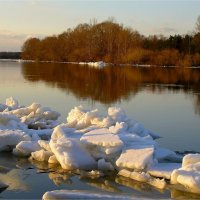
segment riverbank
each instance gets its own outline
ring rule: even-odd
[[[32,60],[14,59],[0,59],[0,62],[11,62],[28,63],[52,63],[65,64],[69,64],[82,65],[101,69],[107,66],[115,66],[126,67],[131,66],[129,67],[147,68],[151,67],[162,68],[187,68],[196,69],[200,68],[200,66],[184,66],[186,67],[178,66],[170,66],[162,65],[144,64],[121,64],[107,63],[103,61],[91,62],[71,62],[53,61],[38,61]]]

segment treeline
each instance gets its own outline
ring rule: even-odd
[[[21,57],[21,52],[0,52],[0,59],[20,59]]]
[[[184,35],[176,35],[168,37],[160,36],[152,36],[146,37],[134,30],[117,23],[112,20],[108,20],[101,23],[81,24],[73,29],[69,29],[61,34],[47,37],[43,39],[33,38],[29,39],[23,44],[22,51],[22,58],[27,60],[48,61],[77,62],[87,62],[103,60],[105,62],[118,64],[118,63],[141,64],[162,65],[169,66],[173,65],[182,66],[200,66],[200,31],[197,32],[191,35],[188,34]]]

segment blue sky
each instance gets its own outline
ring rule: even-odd
[[[100,0],[81,1],[71,0],[0,0],[0,51],[11,51],[20,50],[23,43],[27,38],[36,36],[43,37],[47,35],[60,34],[68,28],[72,28],[81,23],[90,22],[91,19],[95,19],[100,22],[109,18],[110,17],[114,17],[116,21],[137,30],[142,34],[147,35],[158,34],[156,35],[162,34],[167,36],[171,34],[185,34],[193,32],[197,18],[200,14],[200,1],[188,0],[170,0],[166,1],[162,0],[158,1],[145,0],[135,1],[137,0],[127,1],[123,0],[119,1],[113,0],[108,1]]]

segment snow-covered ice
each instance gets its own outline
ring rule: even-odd
[[[46,151],[42,149],[43,150],[39,150],[31,153],[32,158],[38,161],[43,162],[48,162],[49,158],[54,155],[52,154],[54,153],[47,151]]]
[[[80,139],[81,142],[85,147],[96,159],[107,158],[110,156],[112,157],[112,155],[117,153],[122,150],[123,144],[123,143],[118,136],[119,135],[112,134],[107,128],[104,128],[100,129],[94,130],[84,134]]]
[[[39,142],[33,141],[23,141],[19,142],[13,150],[13,154],[17,156],[30,156],[32,152],[34,152],[40,150],[41,150],[41,148],[38,143]]]
[[[174,170],[171,175],[171,183],[174,184],[180,184],[184,186],[188,191],[196,193],[200,193],[200,154],[189,154],[185,156],[184,156],[183,160],[182,167],[179,168]]]
[[[76,169],[83,169],[87,170],[94,169],[97,167],[97,164],[93,157],[87,152],[81,144],[80,142],[75,139],[71,139],[64,137],[57,140],[52,139],[50,142],[50,146],[52,151],[55,155],[57,159],[61,165],[63,169],[73,170]]]
[[[47,107],[44,107],[37,103],[33,103],[29,106],[22,106],[13,98],[8,98],[5,103],[0,103],[0,151],[10,151],[16,156],[30,156],[30,162],[42,163],[46,162],[48,165],[57,166],[65,170],[87,170],[79,174],[82,176],[98,175],[107,171],[118,172],[118,175],[146,183],[163,190],[166,186],[166,180],[170,180],[170,184],[177,184],[185,187],[189,192],[200,193],[200,154],[188,154],[183,157],[168,149],[161,147],[156,140],[159,136],[146,128],[140,123],[135,120],[128,117],[122,108],[110,107],[106,115],[101,115],[97,109],[88,110],[80,106],[73,108],[68,114],[66,123],[61,123],[57,120],[60,114]],[[66,197],[66,191],[62,192],[56,192],[44,194],[45,198],[54,195],[57,197]],[[89,198],[88,194],[82,194],[87,196]]]
[[[171,179],[171,175],[173,171],[173,170],[177,169],[181,167],[181,164],[179,163],[171,163],[167,162],[169,163],[158,163],[153,166],[149,167],[147,171],[148,171],[149,174],[155,177],[163,178],[171,180],[169,179]]]
[[[189,154],[183,157],[182,167],[186,167],[187,165],[194,164],[200,162],[200,154]]]
[[[100,69],[105,67],[107,64],[106,63],[102,61],[97,61],[99,62],[80,62],[77,64],[82,65],[87,65],[91,67],[98,68]]]
[[[13,149],[19,142],[23,141],[27,141],[31,140],[30,136],[26,134],[26,133],[20,130],[1,130],[0,128],[0,151],[9,151]]]
[[[53,190],[55,191],[50,191],[45,193],[42,198],[43,200],[60,199],[94,199],[92,200],[96,199],[107,200],[105,199],[120,200],[128,200],[133,199],[131,200],[137,199],[130,196],[115,195],[111,194],[99,193],[90,192],[90,193],[84,191],[72,190]],[[141,200],[143,200],[142,198]]]
[[[161,179],[155,178],[151,176],[147,173],[143,172],[131,171],[124,169],[123,169],[119,171],[118,175],[123,176],[127,178],[133,179],[140,182],[144,182],[155,187],[160,189],[164,189],[166,186],[166,181],[163,179]]]
[[[154,148],[142,148],[138,147],[140,148],[130,148],[124,149],[121,155],[116,162],[116,165],[120,168],[136,169],[141,170],[146,169],[147,167],[152,165],[154,161],[153,162],[153,158]]]

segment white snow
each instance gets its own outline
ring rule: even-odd
[[[116,162],[116,165],[120,168],[137,169],[141,170],[145,169],[150,166],[154,163],[153,158],[154,148],[139,148],[141,147],[133,149],[134,148],[128,149],[124,149],[121,155]]]
[[[55,155],[53,155],[49,157],[48,162],[48,163],[53,164],[59,164],[59,163]]]
[[[43,162],[48,162],[49,158],[54,155],[52,154],[54,153],[47,151],[46,151],[42,149],[43,150],[36,151],[31,153],[32,158],[38,161]]]
[[[123,176],[127,178],[133,179],[137,181],[142,182],[148,183],[148,184],[160,189],[164,189],[166,186],[166,181],[163,179],[154,178],[147,173],[143,172],[131,171],[124,169],[123,169],[119,171],[118,175]]]
[[[12,97],[8,98],[7,97],[5,105],[9,107],[9,109],[14,109],[18,108],[19,105],[17,100]]]
[[[7,112],[4,112],[0,113],[0,128],[1,130],[6,129],[22,129],[22,131],[24,126],[26,129],[26,125],[25,125],[21,123],[20,122],[20,121],[15,115],[6,113]]]
[[[13,149],[19,142],[23,141],[27,141],[31,140],[30,136],[26,134],[20,130],[0,130],[0,151],[8,151]]]
[[[116,126],[113,126],[109,127],[109,131],[114,134],[118,134],[122,133],[122,134],[127,131],[128,125],[124,122],[119,122],[121,123],[118,122],[114,125]]]
[[[19,142],[13,150],[13,154],[17,156],[30,156],[32,152],[34,152],[40,150],[41,150],[41,148],[37,142],[33,141],[22,141],[20,142]]]
[[[45,150],[51,152],[51,147],[50,149],[49,141],[42,140],[38,140],[38,145]]]
[[[200,162],[200,154],[189,154],[183,157],[182,167],[186,167],[187,165],[194,164]]]
[[[74,108],[68,113],[67,122],[61,124],[58,120],[60,114],[47,107],[43,107],[37,103],[33,103],[29,106],[21,106],[13,97],[6,99],[6,103],[0,105],[0,151],[12,151],[15,156],[31,156],[31,159],[52,164],[60,165],[63,169],[70,170],[87,170],[85,174],[89,175],[94,173],[98,169],[98,173],[117,170],[119,175],[139,181],[144,182],[161,189],[165,188],[166,184],[165,179],[170,180],[171,184],[176,184],[184,186],[190,192],[200,193],[200,154],[188,154],[183,158],[172,151],[162,147],[155,141],[159,136],[147,129],[140,123],[135,120],[128,117],[122,108],[110,107],[106,115],[101,115],[97,109],[88,110],[80,106]],[[91,174],[88,170],[93,170]]]
[[[177,155],[175,152],[165,148],[163,148],[159,146],[157,146],[155,150],[155,157],[158,161],[162,162],[166,160],[173,162],[182,162],[182,156]]]
[[[118,136],[111,133],[108,129],[104,128],[100,129],[94,130],[84,134],[80,139],[82,143],[86,145],[86,146],[92,144],[90,145],[95,145],[105,147],[111,147],[122,146],[123,144],[123,143],[119,138]]]
[[[6,102],[9,107],[8,111],[3,111],[3,114],[12,115],[13,115],[19,120],[27,126],[32,129],[42,129],[53,128],[59,124],[59,123],[57,120],[60,115],[58,112],[54,111],[53,112],[50,108],[44,107],[43,108],[40,104],[34,103],[33,102],[30,106],[26,107],[23,106],[21,107],[18,106],[18,103],[17,103],[10,98],[6,100]],[[15,120],[17,119],[12,119]]]
[[[123,146],[123,143],[118,136],[119,135],[112,134],[107,128],[103,128],[101,129],[97,129],[84,134],[80,139],[81,142],[85,147],[92,155],[94,157],[97,159],[103,158],[114,157],[112,156],[119,152],[120,152]]]
[[[74,190],[53,190],[55,191],[50,191],[45,193],[42,198],[43,200],[58,199],[94,199],[100,199],[104,200],[108,199],[119,200],[127,200],[131,199],[133,200],[138,198],[135,198],[127,196],[108,194],[102,193],[98,193],[90,192],[90,193],[82,191]]]
[[[57,140],[53,139],[51,139],[50,143],[50,147],[52,151],[55,155],[56,157],[63,169],[73,170],[76,169],[83,169],[85,170],[96,169],[97,165],[95,160],[92,157],[82,146],[80,142],[75,139],[71,139],[64,137]]]
[[[173,171],[173,170],[177,169],[181,167],[181,164],[179,163],[159,163],[155,164],[155,165],[148,168],[147,172],[151,175],[155,177],[163,178],[171,180],[169,179],[171,179],[171,175]]]
[[[184,186],[185,188],[191,192],[198,193],[200,193],[200,162],[199,157],[200,159],[200,154],[189,154],[185,156],[184,156],[183,160],[182,167],[173,171],[171,177],[171,184],[180,184]]]
[[[91,67],[98,68],[100,69],[105,67],[107,64],[106,63],[102,61],[97,61],[99,62],[80,62],[77,64],[82,65],[87,65]]]

